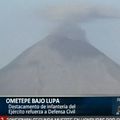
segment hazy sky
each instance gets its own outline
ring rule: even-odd
[[[117,9],[120,10],[120,0],[0,0],[0,68],[4,67],[6,65],[12,61],[14,59],[21,53],[28,48],[38,41],[42,39],[50,33],[53,28],[54,24],[54,23],[49,22],[42,19],[41,13],[44,14],[43,9],[47,8],[52,5],[56,6],[65,4],[69,6],[69,4],[75,3],[80,4],[82,3],[87,4],[92,4],[101,6],[105,6],[106,5]],[[114,60],[115,61],[120,64],[120,19],[98,19],[98,20],[85,23],[82,23],[82,28],[86,30],[88,39],[92,44]]]

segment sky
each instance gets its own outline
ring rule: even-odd
[[[89,5],[89,4],[97,6],[109,6],[116,9],[120,12],[120,0],[43,0],[0,0],[0,69],[1,69],[8,64],[24,51],[28,48],[48,35],[49,35],[54,28],[56,23],[52,22],[47,18],[48,20],[43,19],[44,9],[50,8],[48,7],[50,6],[54,6],[65,5],[69,6],[69,4],[84,4],[82,3]],[[120,19],[111,19],[113,18],[105,19],[100,19],[102,18],[95,20],[81,23],[81,27],[86,31],[87,38],[93,45],[104,53],[116,62],[116,63],[120,64],[120,33],[119,35],[120,27]]]

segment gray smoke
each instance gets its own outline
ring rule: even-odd
[[[53,32],[64,35],[72,39],[76,39],[81,38],[81,40],[85,40],[85,32],[80,28],[80,24],[84,22],[89,22],[93,20],[100,19],[118,19],[120,18],[120,15],[119,10],[117,10],[109,6],[98,6],[82,4],[68,4],[70,5],[66,4],[68,5],[51,6],[50,6],[43,12],[45,20],[46,20],[50,21],[54,23],[54,22],[58,24],[58,28],[53,31]]]
[[[81,5],[73,5],[74,4],[67,6],[63,5],[65,6],[54,6],[48,7],[48,9],[44,11],[44,17],[45,17],[50,20],[52,21],[56,21],[60,23],[61,22],[66,22],[64,21],[71,23],[69,22],[74,23],[86,22],[88,21],[99,18],[120,18],[120,16],[119,11],[115,9],[108,6],[98,6],[79,4]]]
[[[77,5],[73,4],[72,5],[66,6],[65,5],[61,6],[56,6],[48,7],[48,8],[44,13],[44,15],[46,19],[51,21],[52,22],[56,22],[58,23],[58,27],[55,30],[54,29],[52,34],[59,36],[63,36],[64,38],[58,41],[57,40],[50,46],[59,52],[65,59],[70,60],[72,60],[69,58],[80,58],[84,55],[88,57],[90,56],[94,56],[98,54],[97,49],[95,52],[88,43],[89,43],[89,38],[88,40],[86,34],[85,30],[82,29],[80,25],[84,22],[88,22],[99,19],[119,19],[120,17],[119,11],[108,6],[97,6],[81,4]],[[66,41],[64,41],[64,39],[66,36]]]

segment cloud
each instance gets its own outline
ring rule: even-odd
[[[48,7],[44,12],[44,16],[46,16],[48,20],[55,21],[60,23],[63,22],[68,21],[72,23],[77,23],[84,22],[95,19],[100,18],[120,18],[120,14],[119,11],[109,6],[99,6],[95,5],[97,6],[82,4],[77,5],[73,4],[72,5],[68,5],[54,6]]]
[[[50,6],[48,8],[43,11],[42,12],[42,16],[45,20],[53,23],[53,24],[57,23],[58,27],[57,30],[53,30],[53,32],[68,36],[69,37],[73,38],[71,39],[79,39],[81,34],[81,37],[85,37],[85,31],[81,29],[79,25],[83,22],[87,22],[98,19],[102,19],[106,18],[111,19],[119,19],[120,17],[120,15],[119,10],[117,10],[109,6],[100,6],[96,5],[82,4],[66,4],[62,5]],[[54,28],[54,25],[53,26]]]

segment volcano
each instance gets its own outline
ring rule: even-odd
[[[88,41],[83,38],[84,37],[75,39],[61,35],[53,34],[40,41],[25,51],[12,62],[0,71],[0,95],[34,95],[67,96],[100,95],[120,95],[120,66],[113,61],[103,53],[96,48]]]

